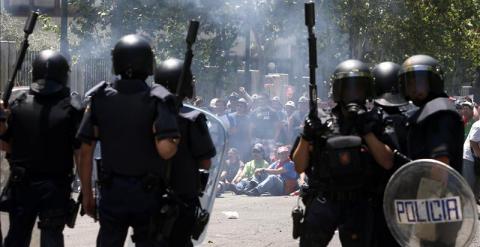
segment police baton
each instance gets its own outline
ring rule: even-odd
[[[179,80],[176,91],[176,96],[180,95],[182,89],[182,85],[186,82],[187,78],[187,74],[190,69],[192,63],[193,55],[192,47],[196,40],[197,35],[199,27],[199,22],[191,19],[188,31],[186,40],[187,46],[187,50],[185,54],[184,62],[182,71]]]
[[[3,102],[5,108],[8,108],[9,102],[10,97],[13,89],[15,80],[17,75],[17,72],[21,69],[27,50],[29,46],[28,38],[33,32],[39,13],[34,11],[33,10],[27,21],[25,25],[24,30],[25,36],[20,48],[19,55],[16,62],[15,68],[7,84],[2,98]]]
[[[405,155],[398,150],[396,148],[393,152],[394,158],[400,159],[399,160],[403,163],[408,163],[412,161],[413,161],[413,160]]]
[[[315,25],[315,8],[314,2],[309,2],[304,4],[305,8],[305,24],[308,29],[309,65],[309,99],[310,97],[309,105],[310,109],[309,116],[312,117],[318,117],[317,100],[316,72],[317,66],[318,68],[317,61],[316,38],[313,29]]]

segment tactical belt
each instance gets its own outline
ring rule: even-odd
[[[64,181],[65,182],[71,182],[73,179],[73,174],[71,173],[51,173],[43,172],[29,171],[29,169],[23,166],[18,165],[14,165],[12,164],[11,168],[10,166],[10,171],[12,175],[16,176],[18,181],[16,182],[24,182],[33,181],[33,182],[37,181],[52,180],[60,182]]]
[[[34,173],[28,173],[27,171],[25,178],[31,181],[35,181],[50,180],[60,181],[71,182],[73,179],[73,174],[54,174]]]
[[[113,178],[117,178],[129,180],[138,180],[142,182],[142,186],[145,191],[149,192],[160,189],[164,190],[164,184],[162,178],[161,180],[161,176],[153,173],[149,173],[140,175],[127,175],[114,172],[102,172],[101,177],[101,179],[99,179],[99,183],[103,186],[107,187],[111,186],[111,183]]]
[[[327,199],[327,200],[336,201],[352,201],[356,200],[365,199],[368,197],[368,193],[366,191],[362,190],[355,190],[353,191],[322,191],[318,192],[319,197],[323,197]]]

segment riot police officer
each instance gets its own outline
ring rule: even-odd
[[[74,158],[74,151],[79,148],[79,143],[74,140],[81,118],[80,102],[74,102],[75,97],[70,97],[70,90],[67,86],[69,67],[67,60],[58,52],[50,50],[44,50],[39,53],[32,63],[32,82],[29,92],[22,93],[13,100],[6,126],[3,120],[1,125],[3,132],[2,138],[9,146],[9,161],[11,174],[9,218],[10,226],[5,242],[5,246],[30,246],[32,229],[38,216],[39,220],[38,225],[41,232],[41,246],[64,246],[63,230],[68,216]]]
[[[296,169],[298,173],[305,172],[309,179],[309,192],[302,198],[307,208],[303,224],[303,232],[300,237],[300,246],[327,246],[337,228],[339,229],[340,237],[343,246],[368,246],[368,228],[364,226],[367,219],[370,174],[372,165],[380,165],[386,169],[390,169],[393,165],[392,159],[393,155],[389,147],[379,140],[382,132],[381,124],[375,117],[374,113],[366,111],[366,100],[372,96],[372,80],[370,70],[363,62],[356,60],[347,60],[338,65],[332,77],[332,87],[333,99],[337,104],[329,117],[321,122],[318,118],[310,116],[306,119],[304,129],[293,154]]]
[[[372,70],[372,74],[374,81],[374,86],[376,99],[374,100],[375,110],[379,113],[382,120],[385,131],[384,133],[388,138],[387,144],[394,150],[398,150],[403,153],[405,149],[406,137],[406,122],[407,118],[402,107],[408,104],[399,87],[398,73],[400,69],[400,65],[392,62],[383,62],[376,65]],[[393,172],[404,162],[397,157],[394,160],[394,168],[389,170],[378,167],[374,167],[373,172],[375,184],[373,185],[372,196],[373,230],[371,246],[376,246],[380,247],[385,246],[399,246],[389,230],[385,218],[383,211],[383,197],[385,188]]]
[[[461,171],[462,164],[463,128],[461,118],[456,109],[454,103],[450,100],[444,90],[444,77],[443,72],[437,60],[427,55],[416,55],[407,59],[403,64],[399,74],[400,83],[408,100],[410,100],[419,108],[409,119],[408,123],[407,150],[408,156],[413,159],[428,158],[436,159],[449,165],[458,171]]]
[[[155,83],[162,85],[172,92],[177,92],[179,110],[178,119],[178,124],[182,138],[179,143],[177,152],[171,161],[171,174],[168,174],[171,188],[175,194],[180,200],[178,204],[179,209],[179,213],[171,230],[170,236],[167,236],[169,246],[176,246],[180,247],[189,246],[193,246],[191,239],[194,226],[196,223],[196,213],[200,208],[199,197],[202,189],[201,181],[207,181],[200,178],[207,173],[199,173],[199,169],[206,170],[210,169],[211,159],[215,156],[216,151],[209,133],[206,121],[206,117],[200,112],[182,105],[183,98],[192,98],[194,90],[191,71],[184,71],[184,80],[180,82],[183,66],[183,61],[173,58],[160,62],[155,72]],[[179,83],[181,83],[180,89],[178,90]]]
[[[166,160],[175,154],[180,135],[177,124],[173,96],[164,88],[158,88],[154,91],[145,81],[148,76],[153,75],[154,65],[154,57],[150,44],[139,35],[126,35],[119,40],[112,51],[113,72],[121,78],[112,83],[106,82],[99,83],[87,94],[90,99],[77,136],[82,141],[81,150],[81,161],[79,169],[83,196],[83,207],[88,215],[96,217],[96,203],[91,188],[92,158],[97,140],[101,142],[102,165],[100,171],[100,198],[98,208],[100,227],[97,239],[97,246],[123,246],[129,227],[133,228],[134,233],[132,239],[136,246],[157,246],[149,233],[150,220],[160,209],[159,194],[163,193],[162,178]]]
[[[444,90],[444,74],[437,60],[427,55],[416,55],[407,59],[403,64],[399,73],[400,84],[407,98],[420,108],[408,118],[407,151],[407,155],[412,159],[423,159],[428,158],[438,160],[450,166],[461,173],[462,164],[463,138],[464,132],[462,119],[456,110],[455,105],[448,97]],[[456,233],[460,227],[453,224],[446,225],[438,224],[436,229],[438,238],[441,238],[435,243],[443,242],[447,246],[455,246]],[[445,182],[445,176],[437,171],[432,171],[432,175],[441,181]],[[426,241],[422,241],[422,246],[433,246],[433,244]]]

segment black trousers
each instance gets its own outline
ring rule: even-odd
[[[169,246],[182,247],[193,247],[192,239],[191,239],[193,228],[195,221],[195,216],[196,208],[198,203],[198,199],[195,198],[191,199],[185,199],[182,201],[186,204],[179,207],[179,214],[173,226],[171,234],[168,241]]]
[[[382,247],[386,246],[391,247],[401,247],[394,238],[386,222],[384,213],[383,208],[383,195],[377,197],[371,202],[370,209],[373,215],[373,230],[370,236],[372,243],[371,247]]]
[[[9,247],[29,247],[30,245],[32,231],[37,217],[39,217],[39,221],[38,226],[41,232],[40,246],[45,247],[64,247],[63,231],[66,220],[68,204],[70,197],[70,180],[66,179],[64,180],[51,180],[25,181],[17,184],[12,187],[12,198],[13,206],[9,213],[9,218],[10,226],[5,241],[4,246]]]
[[[97,247],[123,247],[126,239],[129,227],[132,227],[134,232],[132,239],[137,247],[149,247],[166,246],[166,244],[155,241],[149,238],[149,227],[154,216],[160,209],[159,197],[155,190],[151,191],[147,191],[141,178],[112,176],[108,184],[102,187],[100,193],[101,197],[99,207],[99,213],[100,229],[97,238]]]
[[[300,238],[300,247],[326,247],[332,238],[337,228],[339,229],[341,244],[345,247],[367,247],[366,241],[366,237],[368,233],[366,227],[367,221],[368,199],[338,201],[332,200],[328,200],[317,195],[306,209],[302,236]]]

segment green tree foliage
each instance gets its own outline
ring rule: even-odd
[[[232,82],[235,71],[238,67],[234,60],[230,59],[228,52],[234,44],[241,24],[236,18],[228,15],[235,12],[235,6],[228,1],[223,2],[211,0],[195,2],[191,1],[142,1],[138,0],[124,1],[105,1],[102,5],[93,6],[81,0],[72,0],[72,5],[78,7],[82,14],[75,17],[72,29],[76,35],[83,37],[82,42],[77,45],[79,54],[89,54],[82,51],[87,47],[93,47],[89,44],[97,44],[95,49],[87,49],[93,55],[105,56],[119,37],[131,33],[139,33],[150,39],[157,53],[157,59],[164,59],[168,57],[183,58],[186,46],[185,39],[189,19],[199,20],[201,24],[200,34],[195,47],[195,55],[193,64],[194,70],[204,81],[209,81],[209,87],[202,87],[206,90],[219,90],[226,89],[226,82]]]
[[[69,0],[71,7],[77,10],[70,23],[70,40],[73,56],[79,59],[92,56],[107,57],[112,46],[120,36],[130,33],[140,33],[150,39],[160,60],[172,56],[182,58],[185,50],[185,37],[189,19],[198,19],[201,23],[200,35],[195,48],[194,69],[204,94],[218,93],[234,88],[236,69],[242,69],[242,57],[232,57],[230,51],[249,31],[252,35],[251,42],[247,45],[251,48],[252,67],[266,72],[266,65],[280,52],[274,42],[280,38],[293,38],[294,43],[292,67],[298,67],[297,76],[306,75],[307,53],[306,28],[304,24],[303,1],[293,0],[142,0],[109,0],[97,1]],[[337,0],[333,1],[315,0],[317,15],[316,31],[318,43],[319,82],[327,81],[335,66],[344,59],[353,58],[361,59],[371,64],[389,60],[400,63],[408,56],[421,53],[432,55],[441,61],[446,71],[449,93],[458,93],[459,87],[475,80],[480,72],[480,1],[476,0]],[[12,28],[10,23],[21,22],[2,14],[1,31],[2,38],[8,37],[21,39],[21,23]],[[44,30],[57,33],[57,28],[47,17],[42,25]],[[53,44],[59,36],[51,35],[36,43]]]
[[[446,72],[448,89],[450,93],[458,93],[460,86],[475,79],[475,72],[479,66],[480,52],[479,48],[480,40],[480,2],[476,0],[444,0],[438,1],[416,0],[390,0],[386,1],[378,0],[365,1],[345,0],[338,1],[336,19],[337,25],[341,27],[342,32],[349,33],[350,56],[374,63],[389,60],[400,63],[408,56],[421,53],[430,55],[440,60]]]
[[[53,49],[59,49],[59,36],[57,35],[59,32],[59,27],[53,23],[50,17],[41,14],[37,23],[35,30],[29,40],[30,45],[32,50]],[[24,37],[23,29],[25,24],[26,18],[16,18],[10,15],[4,11],[0,11],[0,40],[5,41],[14,41],[20,44]]]

